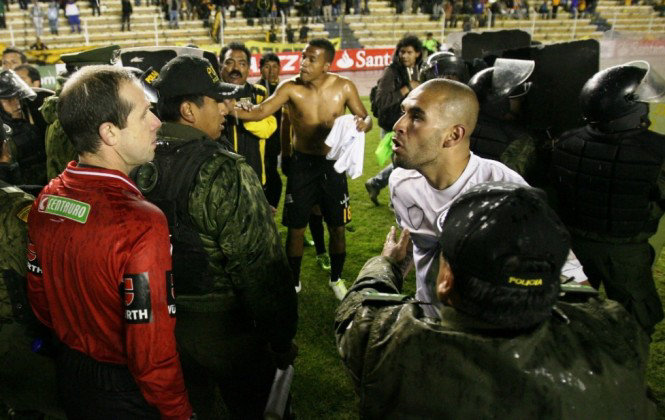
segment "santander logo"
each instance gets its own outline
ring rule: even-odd
[[[336,65],[341,69],[348,69],[354,66],[354,60],[350,58],[347,51],[345,50],[344,49],[342,57],[336,61]]]

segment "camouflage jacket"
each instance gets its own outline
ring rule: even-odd
[[[26,270],[27,222],[28,214],[34,200],[32,196],[15,187],[0,181],[0,323],[12,318],[12,309],[8,294],[5,280],[6,272],[11,271],[25,278]]]
[[[559,303],[553,317],[533,330],[519,333],[504,331],[478,321],[450,307],[444,307],[441,320],[426,319],[419,304],[407,297],[399,295],[402,280],[395,265],[382,257],[375,257],[367,262],[337,312],[335,322],[338,349],[360,396],[360,413],[363,418],[534,418],[542,419],[595,418],[655,418],[655,407],[646,397],[645,373],[649,340],[625,310],[615,302],[592,299],[582,304]]]
[[[199,296],[177,296],[178,314],[198,308],[213,308],[230,304],[238,305],[243,313],[250,316],[276,351],[286,350],[296,331],[297,317],[297,299],[290,270],[275,222],[256,174],[240,155],[219,149],[203,162],[193,184],[189,188],[189,202],[187,206],[193,227],[198,233],[208,258],[208,270],[214,274],[213,293]],[[157,136],[160,142],[187,142],[208,137],[200,131],[185,125],[174,123],[164,123]],[[140,189],[145,180],[138,178],[137,183]]]
[[[77,160],[77,153],[64,131],[57,116],[57,110],[58,96],[51,96],[46,99],[40,110],[44,119],[48,125],[46,129],[45,138],[46,162],[47,179],[50,180],[54,178],[62,172],[70,161]]]

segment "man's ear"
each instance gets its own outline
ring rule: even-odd
[[[451,291],[452,291],[454,284],[454,276],[451,268],[447,260],[442,256],[440,256],[439,266],[439,270],[438,275],[436,281],[436,294],[439,301],[443,302],[447,301]]]
[[[453,147],[461,142],[464,138],[467,130],[465,126],[460,124],[456,124],[458,125],[453,126],[450,132],[446,137],[443,143],[443,148],[449,147]]]
[[[98,131],[99,136],[104,144],[109,145],[107,146],[112,146],[116,145],[119,139],[119,131],[118,127],[113,124],[114,123],[106,122],[100,125]]]
[[[323,69],[326,73],[327,72],[329,71],[332,64],[333,63],[329,63],[327,61],[324,65]]]
[[[193,110],[194,105],[189,101],[183,101],[180,105],[179,110],[181,119],[193,125],[196,121],[196,117],[194,109]]]

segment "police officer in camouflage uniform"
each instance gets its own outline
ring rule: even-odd
[[[32,411],[37,411],[64,419],[64,414],[57,403],[56,392],[55,365],[52,359],[36,352],[43,349],[43,345],[48,333],[37,326],[27,301],[27,294],[25,289],[27,230],[27,217],[34,198],[18,188],[0,180],[0,367],[0,401],[19,415]],[[7,139],[8,126],[0,124],[0,145]]]
[[[45,99],[40,111],[47,125],[45,135],[46,169],[46,175],[48,180],[52,179],[61,173],[70,161],[77,160],[78,156],[71,142],[66,135],[58,119],[57,112],[58,96],[61,89],[57,89],[56,94]],[[58,80],[60,87],[65,83],[66,78],[82,67],[90,65],[111,64],[115,51],[119,49],[117,44],[76,53],[64,54],[59,58],[66,64],[67,73]]]
[[[552,158],[553,182],[558,194],[562,219],[572,234],[572,246],[592,284],[598,288],[602,282],[608,297],[622,304],[648,333],[652,333],[655,325],[663,319],[662,305],[655,286],[651,269],[654,253],[647,239],[656,232],[659,220],[665,211],[665,136],[649,131],[648,102],[663,101],[665,82],[643,62],[634,62],[603,70],[592,77],[583,87],[580,98],[583,113],[587,126],[564,133],[555,145]]]
[[[285,369],[295,358],[295,347],[292,343],[297,324],[297,303],[294,285],[278,232],[257,175],[242,157],[225,149],[219,142],[224,116],[234,109],[236,98],[242,95],[241,87],[221,82],[208,60],[183,54],[166,63],[154,84],[159,92],[158,113],[164,122],[158,134],[158,145],[154,162],[141,168],[136,176],[138,186],[150,200],[161,208],[167,216],[172,236],[174,276],[178,317],[176,337],[190,400],[200,418],[216,418],[213,387],[217,386],[232,418],[261,418],[277,366]]]
[[[535,63],[530,60],[519,60],[498,58],[492,67],[480,71],[471,78],[468,84],[475,92],[480,104],[480,111],[476,127],[471,136],[471,151],[481,157],[499,161],[517,172],[531,184],[541,184],[536,173],[537,168],[536,140],[522,120],[521,104],[530,87],[528,80],[535,67]]]
[[[335,323],[338,349],[360,396],[360,416],[366,418],[655,418],[655,407],[646,397],[645,373],[648,349],[648,338],[618,303],[593,298],[583,303],[574,304],[558,301],[560,271],[569,249],[569,235],[555,214],[542,199],[538,191],[524,185],[495,183],[477,185],[462,196],[438,219],[440,252],[440,266],[436,283],[436,295],[443,305],[440,320],[425,317],[422,308],[426,304],[400,294],[403,280],[400,261],[404,259],[408,243],[408,230],[396,241],[394,227],[389,234],[382,255],[367,262],[337,311]]]

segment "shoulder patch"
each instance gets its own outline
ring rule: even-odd
[[[119,286],[121,296],[124,300],[125,318],[126,323],[133,324],[150,323],[152,319],[150,288],[148,272],[136,274],[123,274],[123,281]]]
[[[172,271],[166,271],[166,291],[167,305],[168,313],[170,317],[176,317],[176,300],[175,295],[174,280],[173,276]]]
[[[22,208],[16,215],[19,219],[26,223],[28,223],[28,218],[30,210],[32,206],[32,204],[28,204]]]
[[[72,199],[64,197],[52,195],[41,195],[38,207],[38,212],[50,214],[72,220],[80,223],[85,224],[89,215],[91,208],[90,204]]]

